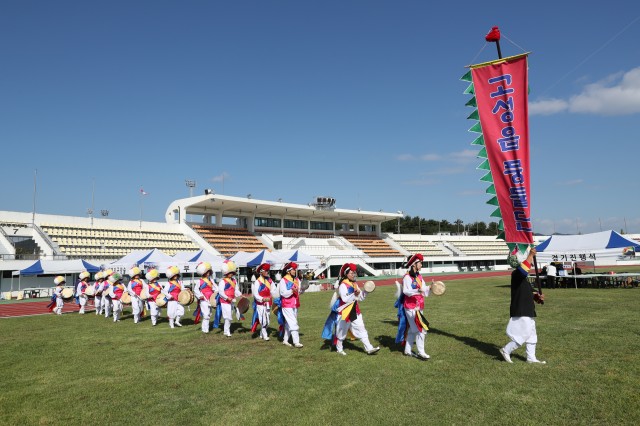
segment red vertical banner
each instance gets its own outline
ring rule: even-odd
[[[471,72],[482,133],[504,227],[505,241],[519,243],[533,243],[533,232],[530,214],[531,199],[530,195],[530,168],[528,106],[528,81],[527,58],[526,55],[472,67]]]

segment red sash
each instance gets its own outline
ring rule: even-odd
[[[422,293],[411,296],[405,296],[404,301],[404,308],[408,309],[412,309],[419,308],[420,310],[424,310],[424,297]],[[418,274],[414,280],[412,277],[412,287],[420,291],[424,285],[424,282],[421,275]]]

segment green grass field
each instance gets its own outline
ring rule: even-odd
[[[233,338],[224,338],[218,330],[205,336],[187,319],[183,328],[171,330],[165,321],[152,328],[148,319],[136,326],[128,315],[118,324],[92,314],[0,319],[0,424],[125,424],[148,425],[179,424],[532,424],[640,424],[640,327],[638,319],[640,289],[563,289],[546,291],[546,304],[538,308],[538,357],[548,362],[547,366],[526,364],[522,347],[514,354],[514,364],[507,364],[499,357],[498,348],[507,342],[505,331],[509,308],[508,277],[449,281],[446,295],[427,299],[426,313],[432,327],[426,341],[431,360],[424,362],[403,356],[394,343],[396,324],[392,287],[380,287],[360,305],[371,340],[383,348],[376,356],[366,356],[360,342],[346,343],[346,358],[329,351],[320,336],[328,311],[330,292],[304,294],[300,314],[302,349],[289,349],[273,338],[269,343],[252,337],[249,330],[236,323]],[[249,328],[249,318],[242,325]]]

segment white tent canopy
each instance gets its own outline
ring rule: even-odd
[[[15,275],[53,275],[76,274],[84,271],[95,272],[99,271],[99,267],[80,259],[74,260],[38,260],[28,267],[13,273]]]
[[[148,251],[134,251],[120,259],[115,261],[108,265],[109,268],[116,269],[122,269],[127,270],[133,266],[136,265],[142,268],[150,267],[152,266],[162,268],[164,265],[169,266],[177,263],[174,258],[157,249],[153,249]]]
[[[276,253],[285,258],[289,261],[293,261],[297,263],[302,269],[316,269],[320,267],[321,261],[317,258],[301,251],[302,250],[283,250]]]
[[[640,244],[633,240],[628,239],[614,231],[610,230],[596,233],[580,235],[554,235],[537,246],[537,259],[541,262],[550,262],[554,261],[565,262],[572,262],[591,261],[597,264],[608,264],[615,261],[623,255],[623,249],[630,247],[640,249]]]

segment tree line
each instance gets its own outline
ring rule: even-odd
[[[381,231],[387,233],[434,235],[440,233],[444,233],[475,236],[497,236],[498,232],[498,222],[492,222],[488,223],[481,221],[465,223],[460,219],[450,222],[447,220],[424,219],[417,216],[413,217],[407,215],[405,217],[384,222],[381,225]]]

